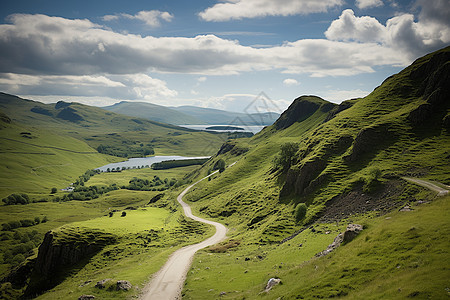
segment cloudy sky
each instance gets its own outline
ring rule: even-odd
[[[1,0],[0,8],[0,91],[44,102],[73,101],[99,106],[110,105],[121,100],[142,101],[171,106],[193,105],[240,111],[263,91],[279,109],[285,109],[294,98],[306,94],[314,94],[336,103],[351,98],[367,95],[387,77],[399,71],[418,57],[450,44],[450,0],[320,0],[225,0],[109,1]]]

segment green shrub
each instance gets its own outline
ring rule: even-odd
[[[305,215],[306,217],[307,207],[305,203],[301,203],[297,205],[294,212],[296,221],[299,222],[304,219]]]
[[[275,158],[274,163],[276,167],[280,167],[284,170],[286,170],[290,168],[293,163],[294,165],[296,158],[296,154],[299,148],[298,144],[294,143],[286,143],[281,146],[279,155]]]

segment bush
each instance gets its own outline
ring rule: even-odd
[[[124,212],[126,211],[122,212],[121,217],[125,217],[126,216],[126,212]]]
[[[51,190],[51,194],[55,194],[57,192],[57,188],[53,187]]]
[[[226,167],[225,161],[222,159],[220,159],[214,164],[213,169],[215,170],[219,170],[220,174],[221,173],[225,170],[225,165]]]
[[[2,199],[3,202],[7,205],[26,204],[30,203],[29,196],[26,194],[12,194],[7,197]]]
[[[274,163],[276,167],[280,167],[284,170],[286,170],[290,168],[293,163],[294,165],[296,158],[296,154],[299,148],[298,144],[294,143],[287,143],[282,145],[278,157],[276,157]]]
[[[305,218],[307,210],[307,207],[305,203],[301,203],[297,205],[295,209],[295,218],[297,222],[299,222]]]

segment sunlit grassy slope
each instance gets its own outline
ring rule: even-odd
[[[315,268],[312,264],[308,272],[296,276],[294,271],[301,262],[312,257],[311,253],[299,252],[300,257],[284,273],[274,272],[275,263],[263,260],[252,267],[240,261],[245,255],[250,258],[267,253],[282,258],[285,244],[274,249],[275,245],[305,225],[312,226],[317,220],[331,226],[337,220],[353,221],[358,220],[369,225],[368,235],[375,235],[377,242],[373,247],[383,249],[394,249],[404,242],[401,232],[411,228],[401,228],[416,217],[424,229],[423,242],[428,241],[426,252],[433,256],[428,272],[434,271],[436,278],[448,278],[449,272],[437,263],[447,259],[445,240],[429,240],[425,231],[442,228],[446,214],[436,215],[440,206],[444,212],[448,207],[444,199],[434,203],[431,210],[419,208],[415,212],[398,220],[400,229],[392,231],[395,238],[384,240],[381,224],[387,211],[421,200],[427,201],[433,198],[435,194],[401,181],[400,176],[419,177],[450,184],[450,149],[448,89],[449,59],[450,47],[417,60],[414,64],[388,79],[365,98],[352,100],[335,107],[316,97],[305,96],[296,100],[274,125],[247,141],[237,141],[196,174],[204,176],[219,158],[231,163],[237,161],[235,165],[196,186],[186,197],[200,215],[217,219],[230,226],[229,237],[240,242],[238,246],[230,248],[226,254],[203,254],[214,268],[234,262],[237,266],[218,271],[227,276],[218,281],[216,277],[207,276],[199,257],[188,276],[184,294],[189,299],[202,299],[210,289],[212,298],[217,297],[222,288],[226,293],[225,298],[257,298],[270,276],[286,276],[289,285],[283,285],[278,294],[264,296],[273,300],[292,290],[287,299],[298,297],[308,299],[315,295],[322,297],[370,295],[365,289],[367,283],[358,279],[364,276],[387,285],[386,275],[377,275],[383,264],[364,269],[358,266],[336,268],[333,279],[327,280],[327,271],[322,271],[323,279],[313,276]],[[375,262],[379,260],[396,266],[413,262],[419,248],[403,248],[404,257],[392,255],[382,259],[383,251],[370,251],[367,260]],[[288,171],[275,167],[273,161],[277,157],[281,145],[289,142],[297,143],[299,148]],[[417,287],[418,291],[428,292],[438,285],[440,289],[431,295],[439,295],[446,288],[442,281],[428,280]],[[308,207],[306,218],[297,224],[292,213],[297,203],[306,203]],[[331,256],[317,260],[330,268],[343,265]],[[248,293],[235,288],[233,282],[243,281],[255,287]],[[325,249],[331,238],[324,237],[313,242],[319,248]],[[409,273],[405,270],[398,283],[411,289],[414,285],[406,282]],[[304,232],[289,243],[297,250]],[[448,239],[449,233],[446,226],[441,234]],[[317,292],[319,286],[312,278],[325,282]],[[253,270],[258,270],[258,280],[251,276]],[[379,289],[375,298],[384,298]],[[347,283],[355,279],[355,285]],[[432,214],[437,219],[434,225]]]

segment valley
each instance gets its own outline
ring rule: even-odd
[[[445,299],[449,294],[449,269],[445,262],[449,261],[450,159],[450,46],[418,59],[403,71],[388,78],[368,96],[335,104],[316,96],[299,96],[273,123],[251,137],[193,130],[75,103],[46,104],[5,94],[0,95],[0,132],[2,160],[0,164],[0,196],[5,199],[0,212],[1,235],[0,248],[1,298],[71,299],[91,295],[98,299],[151,299],[148,284],[174,253],[183,247],[203,242],[205,247],[197,248],[180,293],[183,299],[313,299],[317,298],[372,299]],[[163,169],[141,168],[121,169],[116,172],[94,172],[96,168],[128,159],[154,156],[210,157],[204,163]],[[351,224],[361,225],[362,231],[325,255],[324,251]],[[206,243],[216,232],[213,226],[198,222],[199,218],[218,225],[226,236]],[[279,283],[271,288],[266,286],[271,279]],[[72,183],[75,191],[61,191]],[[185,212],[192,210],[194,220]]]

